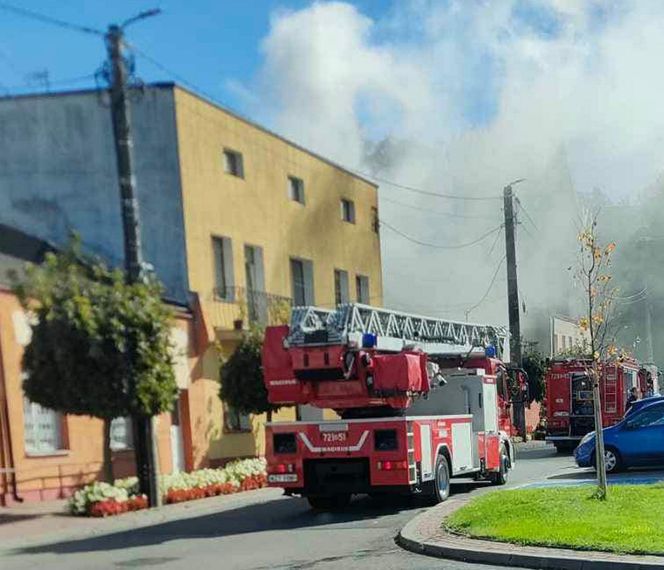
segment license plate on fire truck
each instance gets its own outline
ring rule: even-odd
[[[332,424],[322,424],[318,427],[321,434],[321,438],[324,443],[343,443],[347,441],[348,423],[334,423]]]
[[[269,474],[268,477],[268,483],[280,483],[297,482],[297,474]]]

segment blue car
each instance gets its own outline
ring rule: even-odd
[[[652,396],[633,402],[632,406],[626,411],[625,416],[626,417],[636,412],[646,406],[659,401],[664,401],[664,396],[658,394],[653,396]]]
[[[638,406],[634,411],[630,411],[618,424],[603,429],[607,472],[616,472],[626,468],[637,467],[664,466],[664,398],[652,398],[652,401]],[[595,433],[591,432],[584,437],[574,452],[575,461],[579,467],[594,467],[596,438]]]

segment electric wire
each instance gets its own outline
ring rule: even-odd
[[[0,1],[0,9],[9,12],[22,16],[26,18],[56,26],[73,31],[99,36],[103,36],[104,32],[91,27],[81,25],[56,18],[28,9],[20,7],[4,2]]]
[[[386,227],[395,233],[408,240],[419,245],[436,249],[451,250],[461,249],[475,245],[502,229],[503,225],[502,224],[483,234],[473,241],[461,244],[447,245],[428,243],[414,238],[388,223],[383,220],[380,220],[379,224]]]
[[[387,197],[383,195],[380,196],[380,201],[383,201],[409,209],[437,215],[462,219],[491,220],[495,219],[488,216],[475,216],[448,212],[415,206],[398,201]]]
[[[525,215],[528,220],[536,231],[539,231],[539,229],[532,218],[527,211],[521,202],[517,197],[516,199],[516,203],[519,208]]]
[[[357,169],[351,169],[358,175],[392,186],[416,193],[429,196],[440,198],[456,200],[481,201],[503,200],[501,197],[493,196],[470,196],[447,194],[434,192],[392,181],[388,179],[361,171]]]
[[[49,88],[52,86],[65,86],[83,82],[89,80],[94,80],[96,74],[88,74],[86,75],[53,80],[48,79],[47,83]],[[13,91],[17,91],[27,89],[38,89],[44,86],[36,86],[31,84],[31,82],[26,82],[20,85],[6,86],[5,87],[8,92]]]
[[[507,256],[503,256],[499,262],[496,268],[492,278],[486,291],[480,300],[474,305],[465,311],[467,315],[477,308],[485,301],[489,294],[495,282],[503,263]]]

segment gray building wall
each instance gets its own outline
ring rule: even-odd
[[[88,91],[61,94],[0,98],[0,222],[59,245],[65,243],[71,231],[79,233],[86,251],[100,255],[113,265],[121,266],[124,260],[119,191],[108,96],[99,92]],[[173,90],[170,86],[153,86],[131,96],[136,184],[142,222],[143,253],[146,261],[152,265],[165,286],[167,297],[182,303],[187,301],[188,287],[186,255]]]

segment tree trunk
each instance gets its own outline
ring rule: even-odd
[[[103,471],[104,481],[113,485],[114,479],[111,444],[111,425],[112,419],[106,417],[103,421]]]
[[[593,398],[596,444],[596,466],[598,487],[598,491],[597,495],[599,499],[606,499],[607,495],[607,481],[604,448],[602,413],[601,403],[600,378],[599,371],[595,362],[592,369]]]
[[[157,491],[156,494],[156,504],[150,506],[162,506],[163,498],[159,489],[160,464],[159,463],[159,451],[157,437],[157,418],[153,415],[150,419],[150,427],[151,437],[150,439],[151,451],[154,463],[154,469],[152,473],[152,483],[155,487]]]

